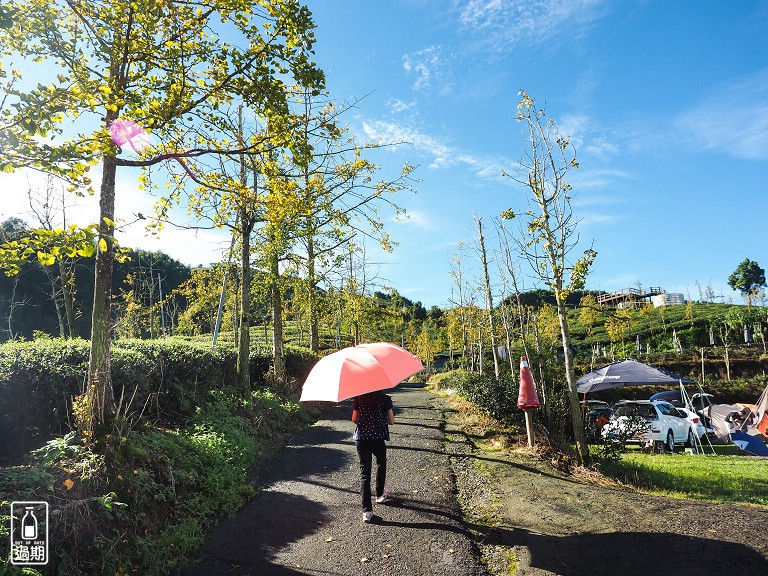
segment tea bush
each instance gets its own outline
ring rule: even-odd
[[[72,428],[71,407],[72,399],[82,392],[87,370],[89,342],[81,339],[43,338],[27,342],[11,342],[0,345],[0,457],[17,457],[40,445],[53,434],[62,435]],[[158,340],[121,340],[114,343],[112,350],[112,375],[115,398],[128,403],[133,398],[130,408],[131,415],[171,424],[185,423],[193,416],[202,399],[212,390],[220,389],[236,379],[236,350],[219,346],[211,350],[210,344],[179,338],[167,338]],[[286,368],[293,381],[302,381],[317,358],[305,350],[290,348],[286,350]],[[250,357],[251,377],[254,388],[266,386],[271,359],[267,350],[255,350]]]
[[[513,382],[508,372],[502,372],[501,377],[497,381],[493,373],[486,373],[482,375],[461,371],[456,371],[451,373],[440,382],[441,387],[455,389],[468,400],[472,402],[498,420],[505,422],[511,422],[520,412],[516,406],[518,388],[517,383]]]

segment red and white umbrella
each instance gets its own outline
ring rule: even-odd
[[[380,342],[345,348],[323,358],[313,367],[304,384],[300,401],[326,401],[337,402],[369,392],[391,388],[410,376],[424,369],[418,358],[403,348],[392,343]]]

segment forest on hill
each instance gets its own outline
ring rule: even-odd
[[[764,372],[760,358],[765,353],[768,316],[766,307],[689,300],[683,305],[654,307],[649,301],[638,301],[622,308],[598,306],[599,291],[572,291],[568,296],[567,305],[576,361],[580,371],[623,357],[645,358],[676,369],[688,376],[700,376],[702,355],[707,361],[712,378],[763,376]],[[219,335],[223,342],[234,343],[237,337],[239,281],[236,268],[219,264],[204,268],[191,268],[161,252],[127,249],[127,260],[116,263],[113,278],[113,338],[151,338],[173,335],[212,339],[221,302]],[[456,367],[478,370],[490,359],[490,325],[478,304],[428,309],[393,290],[355,290],[343,285],[322,290],[319,350],[330,349],[361,341],[386,340],[402,344],[418,353],[434,369]],[[87,337],[90,330],[94,258],[90,256],[45,266],[36,260],[25,264],[17,276],[0,275],[0,341],[33,339],[35,335]],[[531,342],[530,357],[556,357],[560,346],[554,295],[545,289],[522,292],[518,301],[511,295],[494,306],[498,342],[518,356],[524,336]],[[301,278],[285,276],[280,293],[285,314],[284,343],[309,348],[308,314],[301,297]],[[271,347],[273,293],[264,289],[263,270],[251,270],[252,331],[254,344],[264,349]],[[26,224],[17,218],[0,223],[0,243],[11,241],[28,232]],[[69,328],[66,299],[70,298],[75,323]]]

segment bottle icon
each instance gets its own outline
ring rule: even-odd
[[[33,540],[37,538],[38,532],[38,521],[34,514],[32,507],[26,507],[26,511],[22,519],[21,525],[22,527],[22,539],[27,540]]]

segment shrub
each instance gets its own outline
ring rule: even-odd
[[[508,373],[502,375],[497,382],[493,373],[481,375],[462,371],[451,372],[442,382],[441,386],[455,389],[462,395],[495,418],[504,422],[511,422],[520,412],[517,408],[517,384],[512,382]]]
[[[11,342],[0,345],[0,457],[18,458],[26,452],[41,445],[52,435],[62,435],[74,427],[71,420],[72,399],[82,392],[87,371],[89,342],[81,339],[45,338],[28,342]],[[226,347],[211,348],[209,343],[180,338],[167,338],[158,340],[123,340],[115,342],[112,349],[112,367],[113,389],[116,400],[130,405],[129,413],[134,418],[143,413],[143,419],[175,424],[187,422],[211,390],[221,389],[236,379],[236,350]],[[287,373],[297,382],[303,380],[316,359],[309,351],[290,348],[286,352]],[[255,349],[250,358],[252,388],[266,387],[271,359],[267,351]]]
[[[188,425],[175,429],[141,426],[122,437],[113,436],[104,444],[104,454],[96,455],[79,445],[74,435],[54,440],[33,454],[33,465],[0,470],[0,502],[20,499],[43,500],[52,502],[51,553],[52,564],[48,567],[58,574],[120,574],[137,573],[157,576],[171,573],[190,559],[201,545],[205,531],[221,518],[235,513],[253,493],[248,474],[282,434],[294,430],[316,417],[315,412],[268,390],[257,390],[244,399],[236,389],[211,390],[201,401]],[[7,539],[0,543],[0,565],[7,552]]]

